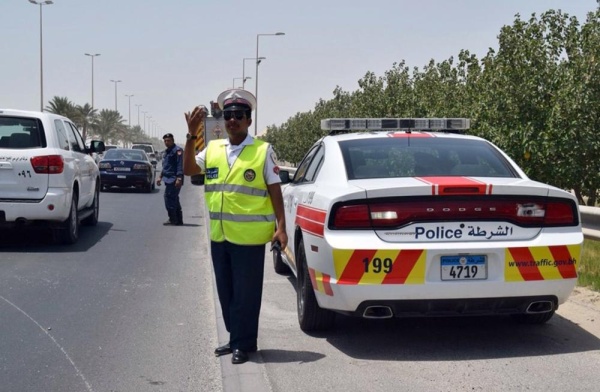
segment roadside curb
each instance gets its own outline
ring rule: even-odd
[[[259,346],[259,350],[255,353],[250,353],[250,360],[242,365],[233,365],[231,362],[231,355],[227,355],[219,357],[221,368],[224,392],[272,392],[266,376],[266,371]],[[218,341],[219,346],[225,344],[229,341],[229,334],[225,327],[222,315],[213,270],[213,287]]]

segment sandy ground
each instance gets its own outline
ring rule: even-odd
[[[589,332],[600,338],[600,293],[588,289],[583,287],[576,287],[566,303],[559,306],[557,314],[569,320],[583,328]]]

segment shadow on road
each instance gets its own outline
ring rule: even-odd
[[[336,314],[335,326],[329,331],[307,334],[315,338],[321,338],[347,355],[356,359],[374,360],[447,361],[507,358],[552,355],[600,350],[600,339],[571,321],[556,314],[544,325],[528,325],[519,323],[509,316],[500,316],[408,318],[397,318],[377,320],[352,317]],[[296,288],[296,278],[288,275],[289,282]]]
[[[44,228],[20,228],[0,231],[0,252],[22,252],[35,253],[76,252],[84,252],[88,250],[102,239],[110,230],[114,225],[109,222],[98,222],[97,226],[92,227],[86,226],[81,226],[79,233],[80,237],[77,243],[72,245],[68,245],[56,244],[53,239],[53,235],[50,229]]]

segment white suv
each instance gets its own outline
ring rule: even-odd
[[[92,140],[90,148],[86,147],[76,126],[68,118],[50,113],[0,109],[0,228],[10,228],[35,224],[50,225],[58,242],[73,244],[79,239],[79,222],[92,226],[98,223],[100,181],[99,170],[91,154],[103,152],[105,143]]]
[[[153,144],[144,142],[140,142],[138,143],[134,143],[131,148],[133,149],[137,149],[145,151],[150,161],[155,168],[157,164],[159,156],[158,152],[154,148]]]

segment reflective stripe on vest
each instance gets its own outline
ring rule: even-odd
[[[264,244],[270,241],[275,229],[275,215],[263,173],[267,158],[268,144],[255,138],[253,144],[245,146],[230,169],[228,164],[225,140],[219,140],[211,141],[208,145],[206,155],[206,171],[212,173],[213,178],[205,177],[205,197],[209,213],[211,230],[210,235],[212,241],[221,242],[226,240],[233,243],[243,245],[255,245]]]
[[[232,192],[244,194],[264,197],[268,197],[268,191],[249,187],[241,185],[223,184],[211,184],[205,186],[205,192]]]

